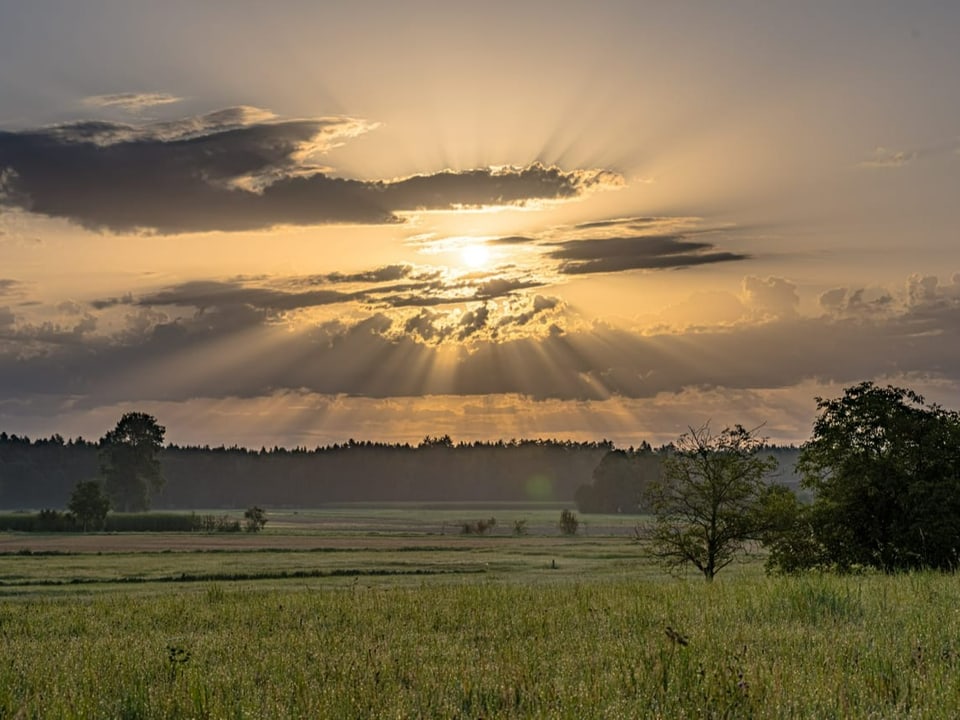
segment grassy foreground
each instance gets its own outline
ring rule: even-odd
[[[404,585],[296,583],[265,589],[254,584],[209,583],[176,592],[41,596],[0,600],[0,717],[26,718],[647,718],[742,718],[960,718],[960,585],[955,577],[930,574],[902,576],[768,578],[753,574],[733,574],[710,585],[695,580],[565,581],[532,585],[490,581]]]

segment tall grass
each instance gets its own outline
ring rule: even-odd
[[[298,582],[296,588],[262,591],[227,583],[195,586],[192,592],[0,601],[0,629],[5,641],[0,665],[0,717],[51,718],[325,717],[348,718],[735,718],[960,717],[960,586],[952,576],[920,574],[897,577],[742,577],[708,584],[687,581],[541,584],[426,584],[416,587],[369,587],[359,579],[352,587],[335,589],[316,581]]]

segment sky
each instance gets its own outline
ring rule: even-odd
[[[644,1],[397,2],[0,0],[0,430],[32,436],[101,437],[127,411],[151,412],[177,444],[312,447],[356,438],[400,443],[448,433],[455,441],[521,438],[669,442],[690,427],[742,424],[775,442],[800,443],[809,438],[817,402],[865,379],[909,387],[947,408],[960,409],[960,6],[948,0],[658,2]]]

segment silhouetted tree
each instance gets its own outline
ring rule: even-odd
[[[104,493],[100,482],[93,480],[78,482],[74,489],[67,507],[71,514],[75,517],[83,532],[90,530],[99,530],[103,528],[110,505],[110,500]]]
[[[114,508],[120,512],[141,511],[149,508],[151,495],[162,488],[164,481],[158,456],[163,447],[165,428],[157,423],[154,417],[145,413],[131,412],[123,415],[114,429],[110,431],[101,439],[100,446],[101,475],[104,479],[104,486]]]
[[[579,521],[576,515],[572,510],[566,509],[561,511],[559,523],[559,527],[562,534],[567,535],[575,535],[579,527]]]
[[[648,495],[656,520],[651,536],[654,554],[672,568],[692,563],[709,582],[723,568],[730,564],[747,540],[758,539],[771,528],[763,513],[765,496],[770,492],[766,477],[776,466],[775,459],[759,455],[764,442],[752,432],[739,425],[715,435],[705,425],[682,435],[665,459],[660,479],[651,484]]]
[[[267,522],[266,511],[258,506],[252,506],[246,510],[244,514],[245,520],[245,528],[247,532],[257,532],[261,531]]]
[[[575,494],[575,500],[580,511],[584,513],[616,513],[637,514],[642,512],[646,486],[659,475],[660,459],[647,445],[638,451],[611,450],[604,455],[592,474],[592,484],[579,486]]]
[[[865,382],[846,389],[842,397],[828,400],[817,398],[819,412],[810,441],[803,446],[798,464],[804,486],[816,493],[812,505],[799,513],[793,532],[775,550],[784,568],[818,564],[847,568],[854,565],[872,566],[887,572],[926,567],[955,570],[960,562],[960,414],[926,403],[921,396],[908,389]]]

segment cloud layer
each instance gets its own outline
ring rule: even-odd
[[[845,303],[841,310],[807,318],[796,313],[796,287],[781,278],[747,278],[742,288],[743,319],[732,326],[646,333],[628,328],[572,322],[561,299],[541,293],[499,296],[497,302],[474,302],[463,308],[422,308],[400,314],[374,310],[363,316],[310,323],[284,323],[288,309],[325,300],[308,293],[342,292],[336,289],[285,293],[234,282],[189,283],[137,300],[123,300],[129,314],[123,331],[98,335],[96,317],[78,307],[70,324],[31,326],[0,317],[0,395],[10,399],[42,392],[112,403],[130,399],[183,400],[199,397],[255,397],[283,390],[380,398],[443,395],[516,394],[538,399],[601,400],[611,397],[646,398],[691,388],[778,389],[809,381],[841,383],[909,373],[960,382],[960,277],[945,285],[932,278],[913,277],[880,314],[865,303]],[[190,305],[193,309],[178,315],[167,314],[172,305]],[[857,297],[858,290],[844,290],[843,298]]]
[[[0,133],[0,203],[48,216],[64,218],[91,229],[121,232],[148,231],[164,234],[188,232],[250,230],[284,224],[303,225],[330,223],[394,223],[402,221],[401,214],[421,210],[447,210],[465,207],[522,205],[535,201],[568,200],[595,189],[620,186],[623,178],[608,170],[565,170],[536,163],[527,166],[446,171],[390,180],[358,180],[333,176],[313,162],[319,154],[375,126],[369,122],[348,118],[281,120],[258,108],[237,107],[179,121],[134,125],[101,121],[80,122],[32,130]],[[133,104],[149,102],[150,98],[123,96],[100,97],[100,104]]]

